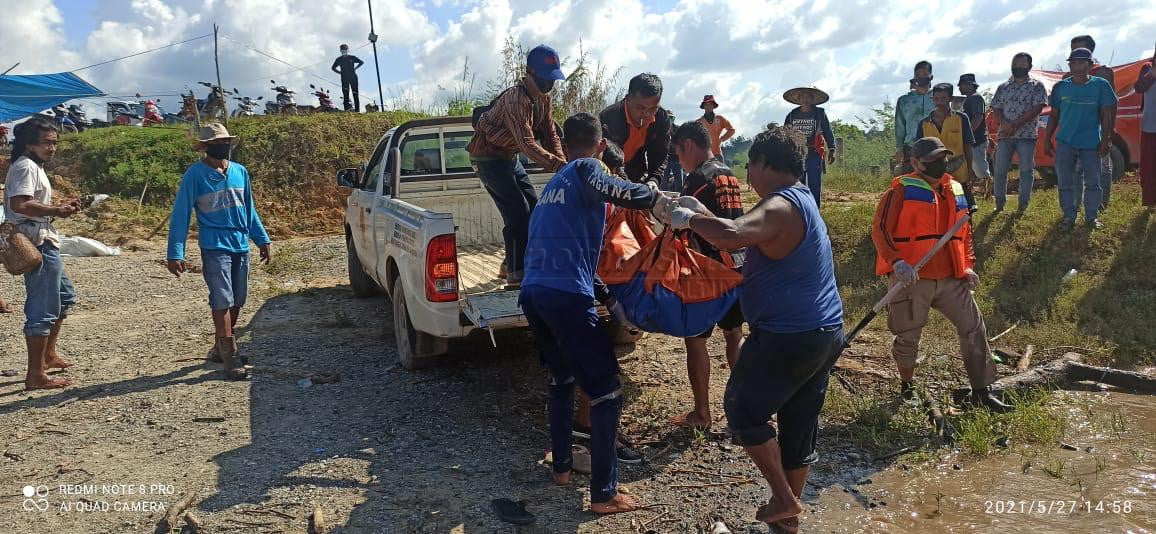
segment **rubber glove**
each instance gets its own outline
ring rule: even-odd
[[[658,195],[655,205],[652,209],[652,213],[658,221],[665,225],[670,225],[672,212],[678,207],[675,200],[665,195]]]
[[[670,226],[676,230],[680,230],[689,229],[691,220],[697,213],[689,208],[681,207],[677,207],[671,214],[671,219]]]
[[[677,199],[678,206],[689,209],[697,213],[705,215],[710,215],[711,213],[698,199],[692,196],[682,196]]]
[[[977,287],[979,283],[979,278],[977,274],[970,268],[965,270],[965,277],[968,289],[974,291]]]
[[[894,264],[893,268],[898,281],[905,286],[911,286],[919,280],[918,272],[909,264],[904,260],[899,260]]]

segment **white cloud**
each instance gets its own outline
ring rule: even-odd
[[[663,103],[683,120],[698,116],[702,94],[714,94],[741,133],[750,135],[768,121],[780,122],[790,107],[780,96],[786,88],[814,84],[831,94],[830,116],[850,120],[905,92],[913,63],[924,58],[934,62],[937,80],[955,82],[960,73],[975,72],[982,86],[991,87],[1006,77],[1011,56],[1021,50],[1032,52],[1038,67],[1052,67],[1063,62],[1071,35],[1090,32],[1099,42],[1097,57],[1118,63],[1150,56],[1156,13],[1146,0],[1107,0],[1094,6],[1075,0],[1045,0],[1029,3],[994,0],[682,0],[663,10],[640,0],[421,0],[375,0],[374,6],[386,93],[402,93],[423,107],[442,101],[467,60],[477,76],[476,91],[498,70],[502,44],[509,35],[528,48],[543,42],[555,47],[564,58],[575,58],[581,48],[612,72],[620,68],[619,85],[641,71],[661,74],[666,88]],[[5,40],[0,63],[24,62],[19,72],[48,72],[125,55],[211,31],[211,21],[219,21],[223,35],[254,46],[327,79],[336,79],[328,70],[339,42],[360,46],[368,32],[364,0],[132,0],[128,3],[97,2],[92,15],[102,22],[86,37],[70,45],[63,35],[62,16],[85,16],[71,11],[62,13],[50,0],[32,0],[13,17],[0,18],[0,33]],[[201,40],[81,73],[109,93],[176,92],[214,78],[211,40]],[[321,83],[317,78],[275,62],[232,40],[221,40],[223,82],[252,95],[269,95],[268,79],[273,77],[305,94],[309,83]],[[371,63],[362,75],[362,94],[375,94],[370,53],[367,48],[355,52]],[[452,20],[431,20],[432,14],[461,13]]]

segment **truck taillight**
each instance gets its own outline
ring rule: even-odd
[[[458,270],[455,234],[445,234],[433,238],[429,243],[426,254],[426,298],[432,302],[450,302],[458,300],[458,282],[457,278]]]

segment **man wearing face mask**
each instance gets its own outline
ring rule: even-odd
[[[661,81],[657,75],[643,72],[630,80],[626,98],[604,109],[599,116],[605,131],[605,137],[622,147],[626,158],[626,172],[631,181],[638,183],[651,182],[656,189],[663,179],[671,145],[672,122],[668,111],[660,106],[663,88]]]
[[[994,193],[997,212],[1005,207],[1008,175],[1014,153],[1019,155],[1019,177],[1020,181],[1018,205],[1018,211],[1023,212],[1029,205],[1034,179],[1034,158],[1038,133],[1037,119],[1047,102],[1046,90],[1041,82],[1028,76],[1033,63],[1031,54],[1020,52],[1013,57],[1011,68],[1012,77],[998,86],[991,103],[992,110],[999,122],[995,159]]]
[[[348,111],[352,110],[356,112],[360,111],[358,88],[358,78],[355,71],[365,63],[355,56],[349,54],[349,48],[347,44],[340,45],[340,56],[332,63],[331,70],[341,76],[344,109]],[[352,109],[351,107],[350,94],[351,90],[353,97]]]
[[[910,147],[919,136],[920,122],[932,112],[935,106],[930,93],[932,76],[932,64],[927,61],[921,61],[915,65],[914,78],[910,81],[914,88],[907,94],[900,97],[895,105],[896,163],[902,163],[908,161],[910,154]]]
[[[505,90],[487,107],[475,109],[476,122],[474,135],[467,147],[473,166],[487,191],[493,199],[504,221],[503,235],[506,253],[503,268],[509,287],[517,287],[522,280],[531,213],[539,198],[518,156],[520,152],[549,172],[555,172],[566,164],[561,142],[551,116],[552,107],[549,93],[557,81],[564,79],[558,54],[550,46],[540,45],[529,51],[525,77],[514,86]]]
[[[946,173],[947,157],[953,155],[938,138],[926,137],[914,142],[909,163],[916,171],[896,178],[878,205],[872,227],[872,238],[877,252],[876,273],[890,276],[890,284],[901,284],[906,287],[889,305],[888,327],[894,335],[892,352],[902,381],[901,396],[907,402],[917,405],[920,401],[913,383],[921,334],[932,308],[939,310],[956,327],[971,388],[970,403],[984,406],[994,411],[1006,411],[1011,408],[991,394],[989,387],[995,380],[995,369],[987,339],[986,325],[971,293],[980,281],[974,270],[975,258],[970,223],[965,223],[955,236],[918,272],[913,268],[934,245],[969,209],[962,185]]]
[[[245,357],[239,357],[234,331],[239,313],[247,298],[249,263],[249,239],[259,246],[261,262],[268,264],[271,259],[270,239],[257,212],[250,177],[246,168],[229,159],[234,138],[221,123],[210,123],[198,129],[197,148],[206,155],[183,174],[173,207],[168,238],[167,265],[169,272],[178,277],[186,272],[185,243],[189,230],[190,214],[195,214],[199,229],[198,236],[203,276],[209,290],[209,303],[216,336],[215,345],[209,355],[210,361],[222,361],[227,378],[246,379]]]
[[[1073,76],[1059,82],[1054,86],[1050,99],[1051,110],[1044,140],[1044,153],[1054,156],[1064,228],[1070,230],[1074,229],[1082,195],[1085,221],[1090,230],[1103,227],[1096,217],[1101,206],[1102,194],[1100,158],[1109,154],[1114,129],[1117,95],[1109,83],[1102,78],[1089,75],[1093,65],[1091,50],[1081,48],[1071,52],[1068,61]],[[1077,163],[1083,166],[1083,174],[1076,172]],[[1053,144],[1053,135],[1059,145]]]

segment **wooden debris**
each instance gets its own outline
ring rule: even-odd
[[[923,407],[928,416],[929,422],[931,422],[934,428],[934,436],[942,442],[954,442],[956,431],[946,418],[937,400],[932,395],[927,394],[923,403]]]
[[[720,473],[714,473],[706,471],[680,468],[674,468],[668,472],[672,474],[689,474],[712,477],[717,477],[737,479],[745,479],[749,477],[742,475],[736,475]]]
[[[203,527],[203,522],[191,511],[186,511],[183,516],[187,526],[187,530],[195,534],[202,531]]]
[[[990,388],[995,391],[1024,390],[1041,387],[1048,388],[1063,388],[1073,382],[1090,381],[1102,383],[1141,393],[1156,394],[1156,377],[1140,373],[1084,364],[1080,362],[1082,355],[1070,352],[1058,359],[1046,364],[1033,367],[1023,372],[997,380]],[[967,390],[956,390],[957,396]]]
[[[1016,366],[1017,372],[1021,372],[1027,371],[1030,365],[1031,360],[1034,350],[1034,345],[1029,344],[1026,348],[1024,353],[1018,362]]]
[[[224,422],[226,418],[219,416],[207,416],[205,417],[194,417],[191,421],[201,423],[216,422]]]
[[[907,446],[891,452],[883,454],[879,456],[875,457],[870,460],[872,462],[886,460],[911,452],[918,450],[918,446]]]
[[[310,527],[309,532],[312,534],[325,534],[329,529],[323,512],[320,507],[315,507],[310,517]]]
[[[198,495],[196,490],[187,494],[172,505],[162,519],[157,529],[164,532],[170,532],[177,527],[177,520],[186,510],[192,506]]]
[[[665,487],[673,489],[696,489],[701,488],[722,486],[739,485],[754,483],[754,479],[749,478],[737,480],[731,480],[723,482],[697,483],[698,484],[679,484],[669,485]]]
[[[1018,327],[1020,323],[1017,322],[1002,332],[993,337],[989,339],[989,342],[994,342],[1012,331]]]

